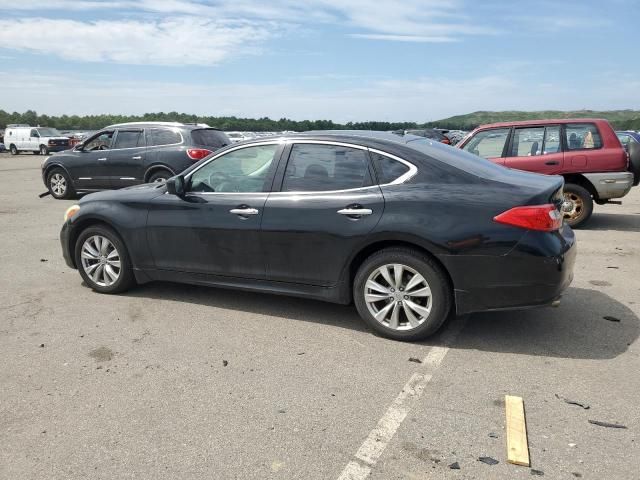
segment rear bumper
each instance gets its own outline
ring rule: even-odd
[[[518,309],[550,305],[561,296],[573,279],[573,270],[576,254],[575,236],[570,228],[565,226],[561,231],[553,233],[527,232],[518,244],[509,254],[502,256],[443,256],[441,259],[453,278],[457,313],[461,314],[484,311]]]
[[[633,185],[634,177],[633,173],[629,172],[607,172],[605,173],[587,173],[583,174],[593,185],[597,192],[598,199],[603,200],[624,197],[630,190]]]

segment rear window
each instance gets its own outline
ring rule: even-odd
[[[152,146],[156,146],[176,144],[182,143],[182,138],[179,132],[173,130],[160,128],[153,128],[149,129],[147,139],[147,145]]]
[[[595,124],[588,123],[584,124],[567,124],[565,127],[566,142],[568,150],[598,149],[602,147],[602,140],[599,132]]]
[[[194,145],[207,146],[217,149],[221,148],[231,143],[224,133],[214,129],[199,129],[190,131]]]

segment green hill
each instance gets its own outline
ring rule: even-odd
[[[433,122],[428,123],[432,126],[443,128],[469,130],[483,124],[506,121],[528,120],[558,118],[604,118],[610,121],[615,129],[627,129],[640,130],[640,110],[622,110],[600,111],[587,110],[571,111],[547,110],[549,111],[535,111],[531,112],[521,111],[503,111],[499,112],[483,111],[479,111],[463,115],[454,116]]]

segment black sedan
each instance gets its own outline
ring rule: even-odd
[[[561,222],[563,178],[510,170],[463,151],[418,136],[351,132],[340,134],[308,134],[251,141],[220,150],[164,184],[150,184],[88,195],[67,211],[60,238],[67,265],[78,269],[86,284],[100,293],[116,293],[147,281],[171,281],[301,296],[345,304],[353,302],[362,318],[379,333],[395,339],[416,340],[436,332],[450,314],[548,305],[556,302],[571,281],[576,249],[573,231]]]

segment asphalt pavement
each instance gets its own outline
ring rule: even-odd
[[[366,328],[354,308],[284,297],[174,284],[148,284],[118,296],[94,294],[63,261],[58,236],[64,210],[74,202],[43,197],[39,155],[0,156],[0,479],[361,479],[518,479],[540,474],[553,479],[640,479],[639,414],[640,364],[638,344],[640,305],[640,188],[635,189],[620,206],[596,206],[593,220],[579,232],[575,279],[558,308],[474,315],[453,320],[438,336],[421,343],[402,343],[380,338]],[[532,468],[512,465],[506,462],[504,395],[524,397]],[[590,419],[626,427],[614,428],[592,424]],[[489,456],[499,463],[490,465],[477,460]]]

